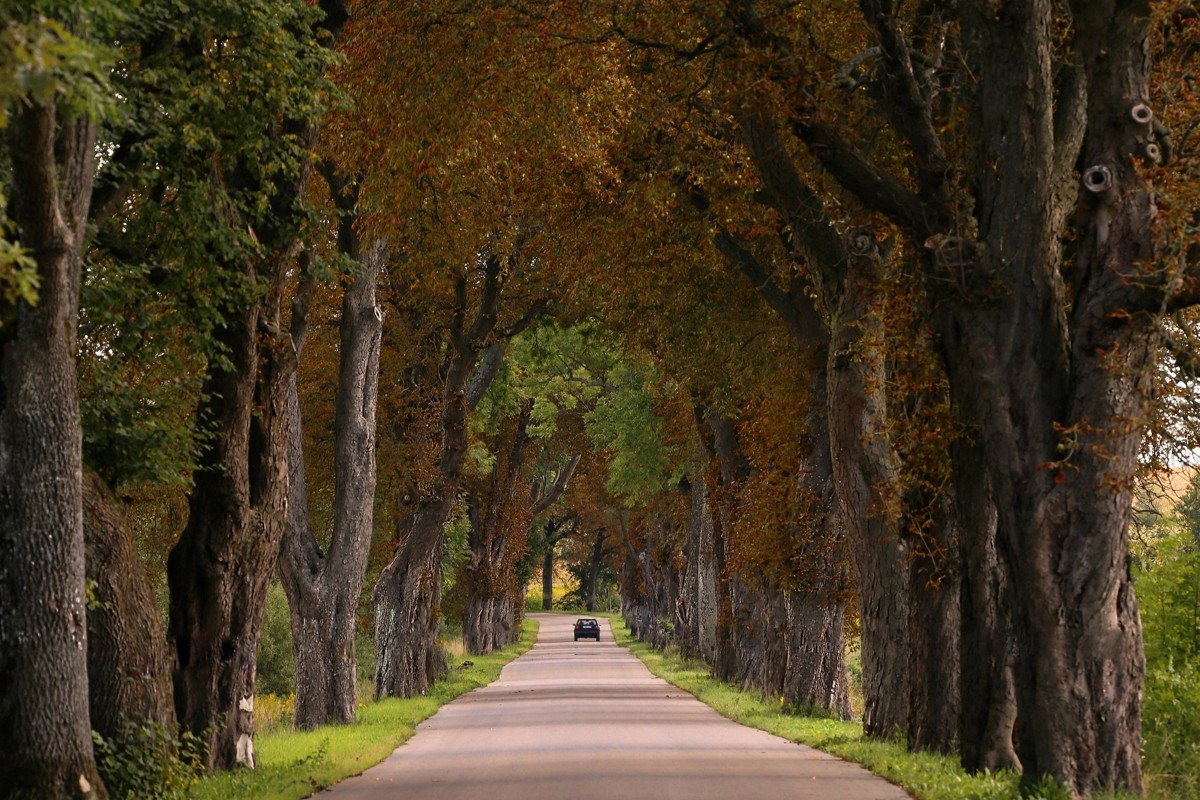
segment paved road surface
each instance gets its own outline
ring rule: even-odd
[[[572,641],[573,617],[537,614],[541,624],[537,646],[505,668],[498,681],[446,705],[383,763],[318,795],[321,800],[426,800],[588,800],[594,799],[765,800],[912,800],[905,792],[853,764],[724,719],[691,696],[652,676],[635,656],[615,644],[607,621],[602,619],[602,641]]]

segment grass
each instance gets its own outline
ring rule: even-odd
[[[439,680],[426,695],[404,699],[390,698],[360,705],[357,724],[325,726],[312,731],[275,730],[256,737],[257,769],[219,773],[206,777],[189,792],[189,797],[216,800],[232,797],[272,800],[294,800],[305,797],[340,780],[358,774],[380,762],[413,734],[415,727],[452,699],[497,680],[503,666],[531,648],[537,637],[538,622],[526,619],[519,643],[495,653],[471,657],[472,666],[452,666],[448,675]]]
[[[864,735],[860,724],[827,718],[798,716],[785,710],[779,699],[772,700],[714,679],[706,663],[682,658],[676,652],[656,650],[647,644],[632,638],[618,615],[609,615],[617,642],[628,648],[657,676],[690,693],[725,717],[742,724],[768,732],[794,742],[805,744],[861,765],[876,774],[903,788],[919,800],[1009,800],[1020,797],[1020,775],[1008,771],[970,775],[963,770],[956,757],[929,753],[911,753],[903,743],[870,739]],[[1049,783],[1037,787],[1028,797],[1049,800],[1067,799],[1070,795],[1059,786]],[[1135,800],[1131,794],[1107,794],[1095,795],[1095,800]]]

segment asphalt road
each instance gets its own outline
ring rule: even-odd
[[[615,644],[607,621],[602,619],[602,641],[572,641],[573,617],[537,614],[541,624],[537,646],[505,668],[498,681],[447,704],[384,762],[317,795],[322,800],[426,800],[583,800],[617,798],[701,800],[818,800],[912,800],[907,793],[855,765],[724,719],[691,696],[652,676],[636,657]]]

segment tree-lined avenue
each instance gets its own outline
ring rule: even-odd
[[[334,800],[373,800],[377,798],[472,798],[537,800],[635,797],[713,799],[795,798],[799,800],[834,797],[846,800],[906,800],[908,794],[856,765],[724,719],[690,695],[654,677],[632,654],[616,645],[607,620],[601,620],[601,641],[572,642],[572,616],[536,613],[540,626],[537,646],[505,668],[499,680],[451,703],[419,727],[414,737],[378,766],[339,784],[320,796]]]

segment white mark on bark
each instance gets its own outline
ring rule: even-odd
[[[255,766],[254,748],[251,735],[244,733],[238,738],[236,760],[238,764],[253,769]]]
[[[240,699],[238,706],[240,710],[253,713],[254,707],[254,698],[251,696],[247,697],[244,697]]]

